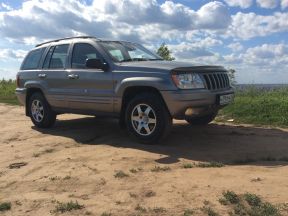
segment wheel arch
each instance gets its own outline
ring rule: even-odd
[[[37,92],[41,93],[44,97],[44,94],[42,90],[40,88],[36,87],[30,87],[32,88],[28,88],[26,92],[26,99],[25,108],[25,112],[26,116],[30,116],[29,109],[29,100],[32,95]]]
[[[150,86],[130,86],[126,88],[125,88],[124,92],[123,92],[121,105],[120,116],[120,124],[123,125],[125,121],[125,111],[128,104],[135,96],[142,93],[155,94],[158,96],[164,105],[168,112],[170,114],[169,110],[160,92],[157,88]]]

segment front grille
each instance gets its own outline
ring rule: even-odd
[[[217,90],[226,89],[230,87],[229,78],[227,74],[228,73],[206,73],[202,75],[206,83],[207,88],[210,90]]]

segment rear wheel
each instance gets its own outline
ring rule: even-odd
[[[212,113],[204,116],[191,118],[187,118],[186,121],[191,125],[206,125],[213,121],[215,118],[217,114],[217,112],[213,113]]]
[[[56,120],[56,113],[53,111],[43,95],[41,93],[37,92],[30,97],[29,102],[29,106],[28,106],[30,117],[34,125],[40,128],[48,128],[53,126]]]
[[[170,115],[162,101],[162,100],[158,95],[150,93],[144,93],[139,95],[138,95],[131,100],[128,104],[126,108],[126,112],[125,119],[128,132],[142,142],[151,144],[157,142],[168,134],[172,124],[172,119]]]

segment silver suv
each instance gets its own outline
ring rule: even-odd
[[[204,66],[174,61],[166,61],[137,43],[122,41],[103,40],[88,36],[67,38],[47,42],[38,45],[28,53],[21,66],[20,70],[17,74],[17,87],[16,92],[18,99],[26,107],[26,115],[30,117],[35,126],[42,128],[52,127],[58,114],[71,113],[114,117],[119,118],[120,125],[127,128],[128,132],[143,142],[150,143],[156,142],[167,135],[172,124],[172,118],[179,119],[184,119],[192,125],[205,125],[212,121],[217,114],[218,110],[233,101],[234,94],[229,82],[227,71],[221,66]]]

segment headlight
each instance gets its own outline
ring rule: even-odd
[[[181,89],[198,89],[205,88],[203,81],[199,75],[195,73],[181,73],[177,74],[172,74],[172,78],[176,86]]]

